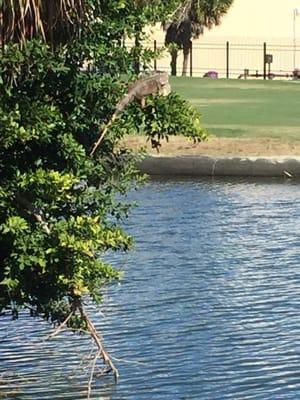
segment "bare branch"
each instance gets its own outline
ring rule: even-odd
[[[104,363],[105,367],[103,374],[111,372],[114,374],[115,381],[117,382],[119,378],[119,373],[112,360],[112,359],[107,352],[104,347],[102,337],[96,329],[94,325],[85,311],[80,298],[73,301],[72,307],[72,311],[64,321],[54,332],[47,337],[47,340],[55,336],[60,333],[63,329],[75,331],[86,332],[91,336],[95,343],[98,350],[93,360],[92,369],[88,386],[88,393],[90,396],[91,389],[91,385],[95,371],[95,364],[99,357],[101,357]],[[82,320],[86,325],[86,329],[76,329],[68,328],[67,324],[70,319],[77,311],[79,312]]]
[[[81,303],[78,306],[79,311],[83,320],[86,322],[88,330],[98,348],[104,363],[108,368],[107,373],[111,371],[113,372],[115,379],[115,381],[118,381],[119,377],[119,373],[117,369],[111,359],[109,355],[106,351],[104,347],[102,342],[102,338],[98,332],[90,319],[86,313]]]
[[[55,330],[55,331],[50,334],[46,339],[47,340],[48,340],[54,337],[60,333],[64,328],[67,324],[73,315],[74,313],[72,310],[69,315],[67,317]]]
[[[92,368],[91,369],[90,377],[88,383],[87,400],[89,400],[91,395],[92,385],[93,378],[96,364],[97,360],[101,355],[101,351],[99,350],[96,354],[93,360]]]
[[[116,361],[130,364],[142,365],[146,365],[146,363],[132,360],[126,360],[124,359],[111,356],[111,360],[112,359]]]

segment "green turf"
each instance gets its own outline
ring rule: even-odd
[[[171,77],[171,88],[190,101],[201,111],[203,124],[211,134],[220,137],[270,137],[291,140],[300,140],[300,82],[288,81],[230,80],[221,79],[217,80],[197,78]]]

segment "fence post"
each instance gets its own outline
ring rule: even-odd
[[[229,79],[229,64],[230,48],[229,41],[227,41],[226,44],[226,78]]]
[[[193,45],[191,40],[190,47],[190,77],[194,76],[193,75]]]
[[[0,17],[0,42],[2,55],[4,56],[4,29],[3,24],[4,20],[3,14],[4,16],[4,2],[1,2],[2,8],[1,6]]]
[[[157,47],[157,42],[158,41],[154,40],[153,49],[154,47],[154,71],[158,70],[157,69],[157,61],[156,57]]]
[[[263,47],[263,77],[265,81],[266,79],[267,72],[266,69],[266,58],[267,50],[267,46],[266,42],[264,42]]]

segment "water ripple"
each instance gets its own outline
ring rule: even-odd
[[[189,400],[247,400],[300,399],[300,269],[299,265],[300,225],[300,186],[294,182],[268,181],[186,181],[153,181],[142,190],[129,196],[140,203],[125,227],[137,238],[135,250],[124,257],[114,254],[109,257],[113,264],[123,267],[126,273],[121,284],[110,287],[103,307],[104,319],[95,307],[89,308],[97,325],[103,333],[108,349],[114,357],[134,363],[118,362],[121,374],[121,382],[116,387],[110,377],[94,380],[94,398],[104,400]],[[40,400],[85,399],[88,376],[86,368],[89,359],[90,343],[88,339],[67,333],[47,343],[43,340],[49,332],[49,326],[44,322],[39,323],[23,314],[19,321],[11,322],[6,316],[0,320],[0,398]]]

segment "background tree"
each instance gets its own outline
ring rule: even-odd
[[[160,1],[162,0],[135,0],[131,2],[132,8],[130,11],[131,15],[134,16],[135,23],[132,25],[132,29],[127,31],[127,36],[134,39],[134,45],[132,51],[134,62],[133,67],[136,74],[140,73],[141,61],[141,54],[143,51],[142,45],[142,41],[145,37],[145,33],[143,30],[146,25],[154,25],[154,24],[162,21],[166,16],[171,15],[179,4],[181,0]],[[126,8],[128,9],[129,4],[127,2]]]
[[[1,0],[2,40],[2,55],[0,62],[0,311],[10,312],[16,319],[20,308],[27,307],[34,314],[42,316],[58,326],[56,333],[65,327],[88,330],[98,347],[95,360],[101,355],[105,365],[104,372],[113,371],[117,378],[118,373],[102,344],[101,339],[84,309],[83,299],[87,298],[97,303],[101,302],[101,288],[107,283],[120,277],[120,272],[102,260],[104,252],[130,249],[132,241],[119,226],[120,221],[128,215],[129,206],[115,199],[139,183],[140,179],[136,169],[136,155],[120,146],[120,140],[125,133],[142,131],[158,142],[161,137],[181,132],[200,140],[204,134],[199,123],[199,113],[173,93],[166,98],[158,96],[148,99],[148,106],[144,109],[133,103],[112,126],[92,157],[91,150],[99,135],[101,128],[110,118],[118,101],[126,91],[127,81],[132,79],[132,55],[123,45],[123,38],[132,32],[137,17],[133,10],[136,2],[127,0],[62,0],[44,1],[20,0],[16,2]],[[144,25],[149,20],[145,12]]]
[[[199,37],[203,32],[205,28],[211,29],[215,25],[219,25],[223,16],[227,13],[234,0],[184,0],[168,22],[164,23],[164,27],[166,31],[165,44],[169,46],[176,43],[177,47],[170,47],[171,59],[171,68],[173,73],[175,72],[178,52],[179,48],[183,50],[183,62],[182,75],[186,75],[187,71],[189,56],[192,40]]]

